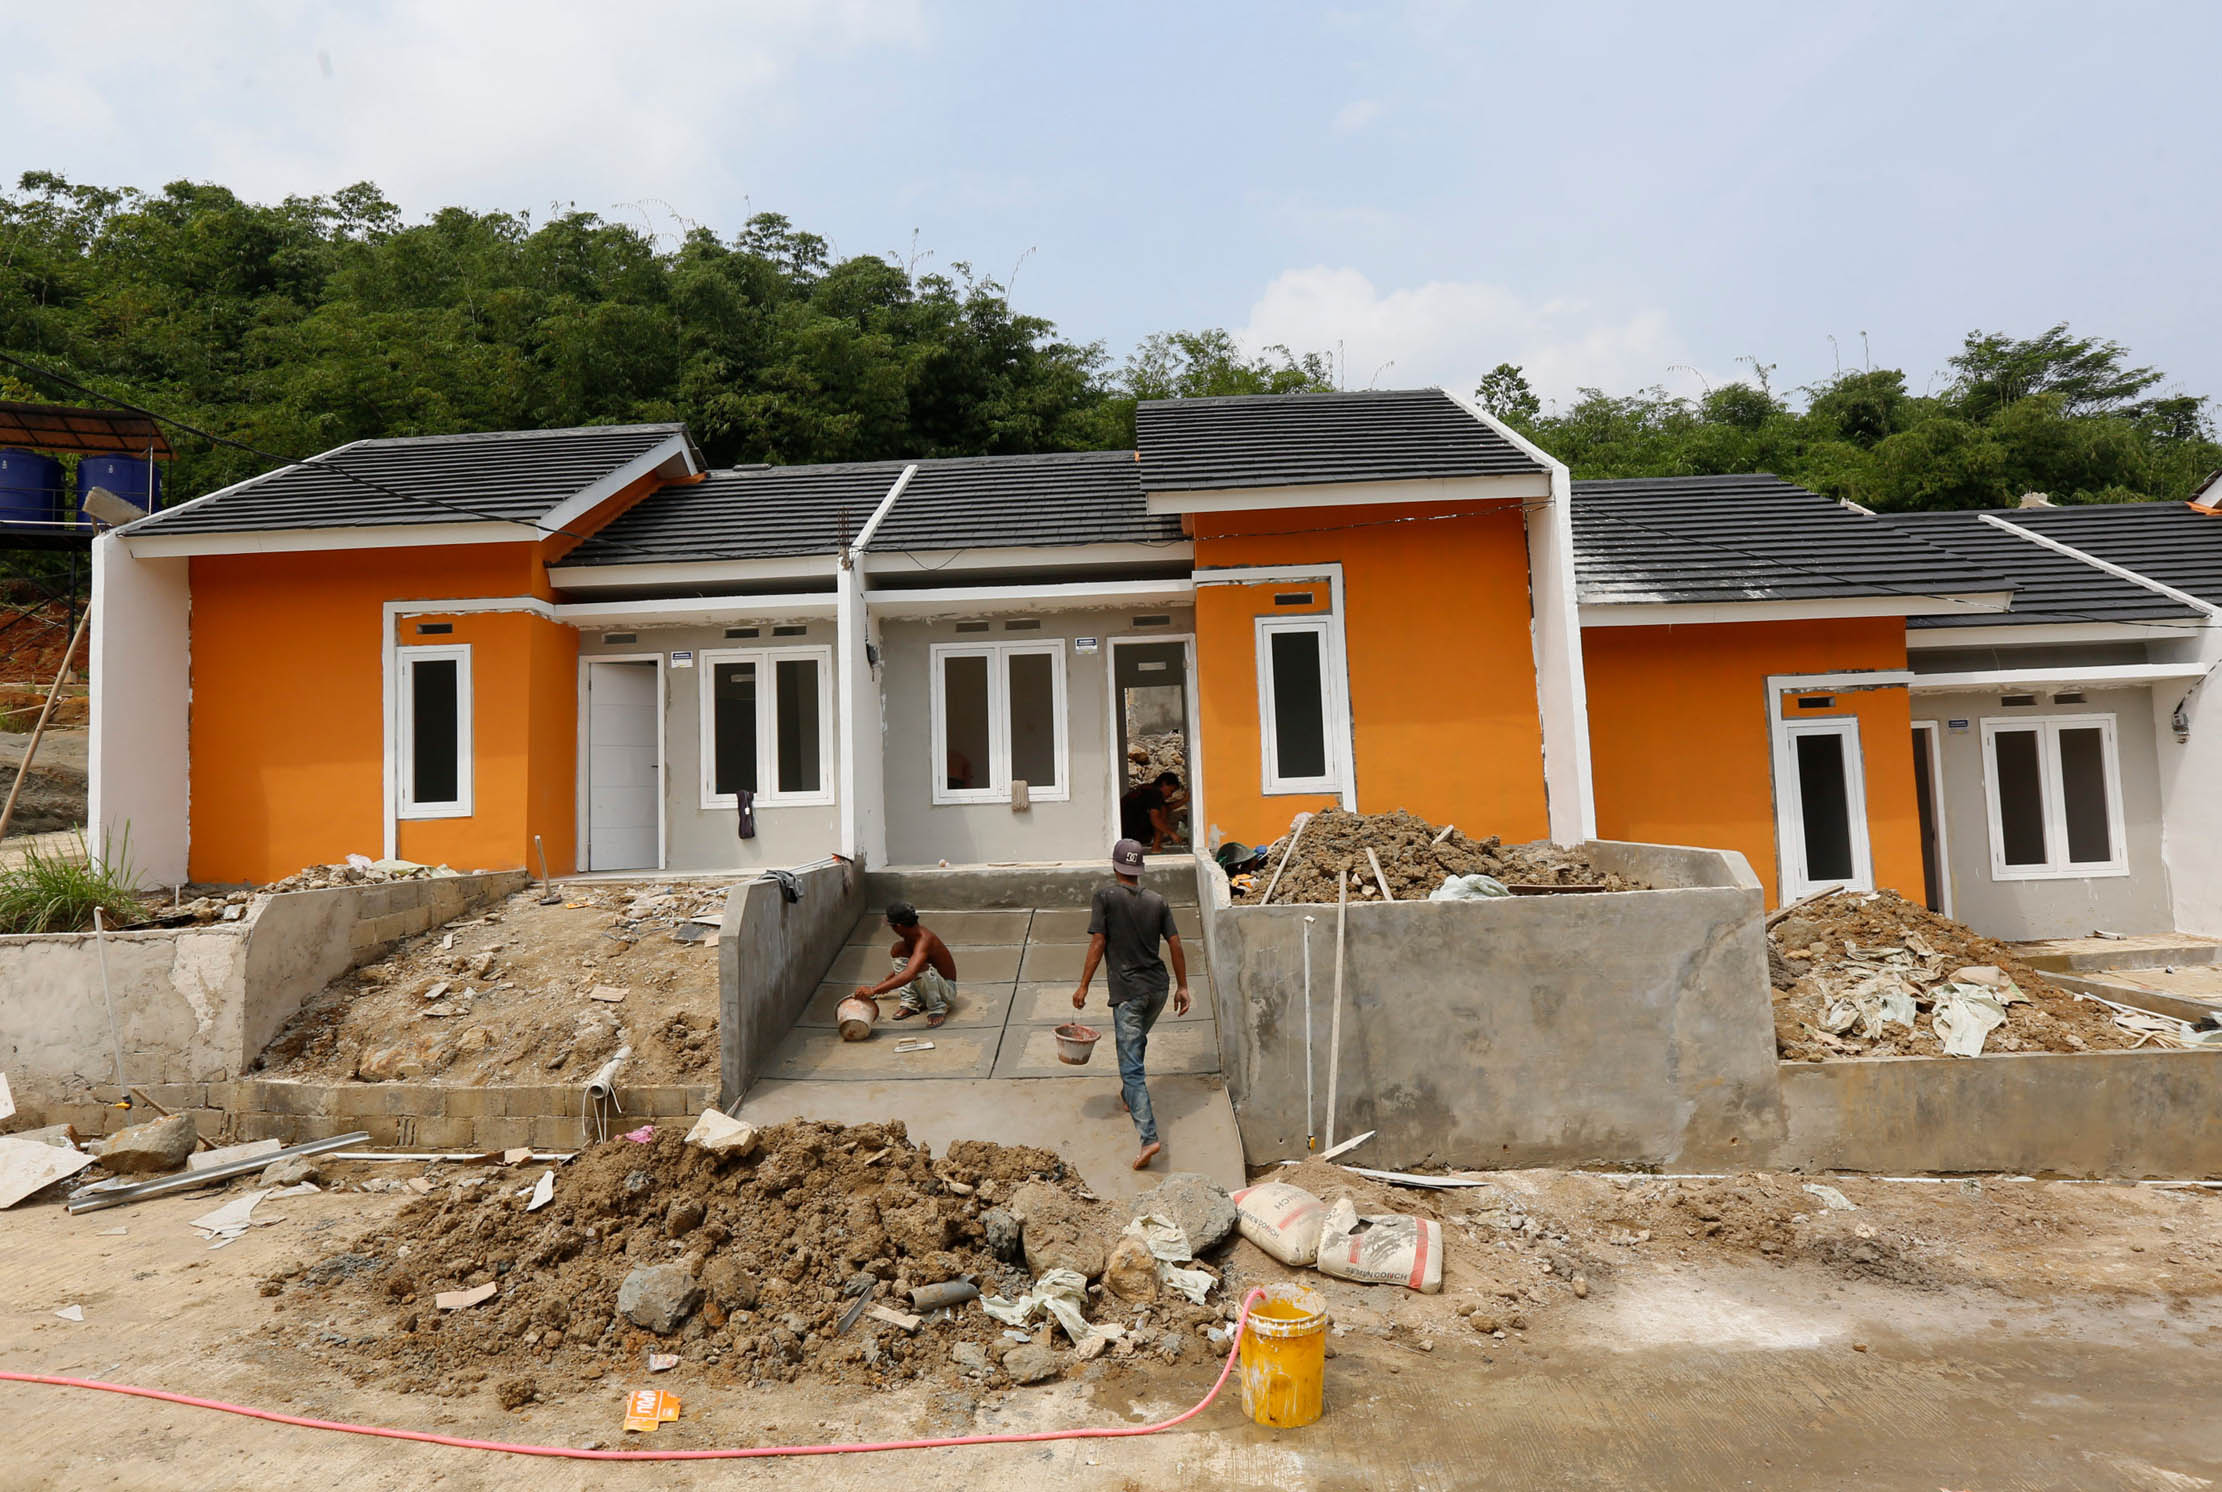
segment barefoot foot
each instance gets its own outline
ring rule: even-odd
[[[1143,1146],[1134,1161],[1132,1168],[1136,1170],[1148,1168],[1161,1149],[1161,1144],[1157,1142],[1152,1142]]]

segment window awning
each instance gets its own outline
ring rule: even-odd
[[[0,446],[26,447],[54,454],[151,456],[157,460],[172,460],[175,454],[156,421],[149,417],[122,411],[5,401],[0,401]]]

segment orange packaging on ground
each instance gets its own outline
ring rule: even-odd
[[[628,1432],[652,1432],[662,1423],[676,1420],[680,1414],[680,1398],[667,1390],[643,1389],[632,1392],[628,1397],[623,1429]]]

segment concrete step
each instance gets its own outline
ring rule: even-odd
[[[2193,934],[2171,932],[2110,938],[2089,937],[2032,941],[2011,945],[2029,964],[2041,970],[2078,972],[2222,963],[2222,940]]]

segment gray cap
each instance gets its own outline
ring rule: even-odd
[[[1122,838],[1114,845],[1111,855],[1111,866],[1116,873],[1139,875],[1143,868],[1145,851],[1140,842],[1130,838]]]

